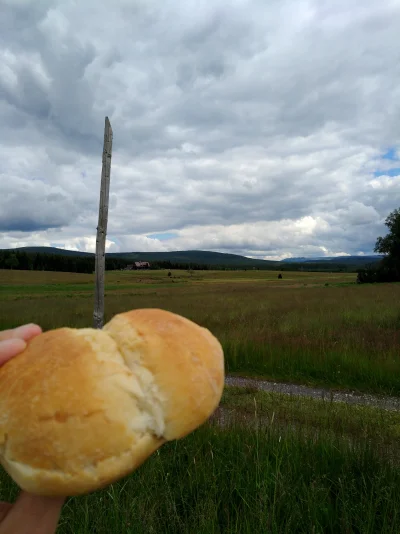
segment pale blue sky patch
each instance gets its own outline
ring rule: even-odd
[[[393,147],[391,147],[382,157],[382,159],[385,159],[394,161],[399,159],[396,149]]]
[[[399,157],[398,152],[395,147],[391,147],[377,160],[379,161],[378,165],[380,168],[373,173],[375,177],[383,176],[387,176],[394,177],[400,175],[400,167],[394,165],[399,161]]]
[[[170,233],[168,232],[166,233],[159,233],[148,235],[147,237],[151,239],[157,239],[161,241],[164,241],[176,238],[178,237],[178,234],[174,233]]]
[[[107,235],[107,241],[111,242],[114,244],[110,246],[116,245],[117,247],[121,246],[121,241],[116,236],[112,235]]]
[[[374,174],[377,177],[382,176],[386,176],[395,177],[399,175],[400,175],[400,167],[395,167],[397,168],[383,170],[379,171],[375,171]]]

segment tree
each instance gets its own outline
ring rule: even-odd
[[[18,268],[19,264],[18,258],[17,258],[16,254],[12,253],[5,261],[5,265],[11,269],[11,270],[14,268]]]
[[[385,255],[383,259],[377,266],[359,270],[357,280],[358,283],[394,282],[400,282],[400,209],[396,209],[387,216],[385,223],[390,232],[384,237],[378,237],[375,245],[374,252]]]
[[[374,252],[385,255],[385,264],[400,267],[400,209],[396,209],[385,219],[385,225],[389,228],[389,233],[384,237],[378,237],[374,250]]]

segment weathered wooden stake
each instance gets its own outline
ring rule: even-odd
[[[113,133],[109,119],[106,116],[105,120],[104,139],[102,163],[102,170],[98,222],[96,244],[95,273],[96,280],[95,295],[95,301],[93,319],[93,327],[97,329],[102,329],[104,322],[104,293],[105,259],[105,249],[108,217],[109,191],[111,167],[112,149]]]

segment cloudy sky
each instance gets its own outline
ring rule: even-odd
[[[372,253],[377,236],[385,234],[384,218],[400,204],[400,0],[391,0],[187,0],[115,0],[111,2],[59,0],[0,0],[0,248],[41,245],[94,252],[95,246],[105,116],[109,116],[114,132],[107,251],[153,251],[198,249],[230,252],[274,260],[292,256],[313,256]]]

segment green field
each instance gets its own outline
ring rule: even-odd
[[[132,475],[106,489],[82,498],[70,499],[64,509],[59,531],[63,534],[156,533],[348,533],[400,532],[400,454],[398,448],[400,433],[400,414],[375,408],[353,406],[255,391],[250,388],[226,388],[220,407],[229,416],[222,426],[214,419],[183,440],[165,446]],[[283,280],[277,280],[278,272],[244,271],[187,272],[146,271],[106,273],[106,321],[116,313],[139,307],[160,307],[182,314],[209,328],[221,341],[225,350],[227,372],[285,381],[378,393],[400,395],[400,356],[399,352],[400,284],[356,285],[354,274],[304,273],[283,273]],[[38,272],[0,271],[0,330],[28,322],[38,322],[45,330],[62,326],[83,327],[92,325],[94,277],[89,275]],[[13,498],[17,490],[4,473],[0,473],[0,500]]]
[[[195,271],[191,274],[185,271],[174,271],[172,276],[168,278],[168,271],[113,272],[106,275],[106,321],[116,313],[139,307],[160,307],[182,314],[207,327],[220,339],[224,347],[228,372],[277,380],[386,394],[400,394],[400,358],[398,353],[400,317],[400,284],[356,285],[354,274],[298,273],[284,273],[282,280],[278,280],[276,272],[248,271]],[[92,325],[94,276],[79,274],[12,271],[0,271],[0,328],[9,328],[25,322],[38,322],[45,330],[62,326],[83,327]]]

